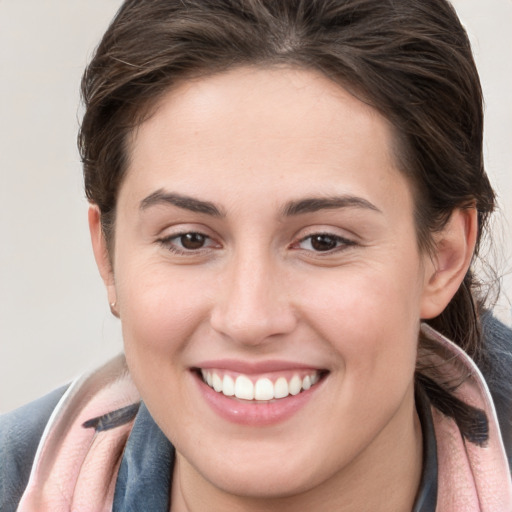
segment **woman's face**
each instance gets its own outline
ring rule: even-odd
[[[397,446],[414,421],[413,388],[417,335],[423,306],[429,263],[417,250],[411,188],[398,169],[392,152],[392,129],[381,115],[321,75],[307,70],[243,68],[183,84],[163,97],[154,115],[137,129],[131,142],[130,165],[118,198],[114,262],[114,283],[109,289],[121,317],[128,366],[150,412],[177,449],[180,463],[204,482],[233,493],[258,496],[286,495],[304,491],[357,467],[363,472],[366,464]]]

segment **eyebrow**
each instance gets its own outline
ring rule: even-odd
[[[283,207],[281,215],[287,217],[308,213],[312,213],[326,209],[353,208],[360,208],[382,213],[380,209],[364,198],[348,195],[320,198],[313,197],[289,202]],[[158,190],[141,201],[140,209],[145,210],[153,206],[169,204],[183,209],[216,217],[224,217],[225,215],[214,203],[197,199],[192,197],[162,190]]]
[[[283,209],[282,216],[293,216],[308,213],[312,213],[326,209],[333,209],[346,208],[348,207],[366,209],[380,213],[382,213],[382,211],[366,199],[360,197],[347,195],[322,198],[307,198],[287,203]]]
[[[192,197],[170,192],[166,192],[162,190],[158,190],[151,194],[141,201],[140,208],[141,210],[145,210],[153,206],[165,204],[169,204],[183,209],[216,217],[223,217],[224,215],[221,211],[214,203],[197,199]]]

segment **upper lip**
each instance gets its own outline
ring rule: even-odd
[[[246,361],[233,359],[221,359],[215,360],[204,361],[196,365],[195,368],[204,369],[211,369],[226,370],[239,373],[248,374],[257,374],[299,369],[323,370],[326,368],[317,367],[313,365],[290,361],[282,360],[250,361]]]

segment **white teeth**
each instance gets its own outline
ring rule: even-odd
[[[283,398],[289,395],[288,383],[286,379],[283,377],[279,377],[281,378],[278,378],[274,385],[274,396],[276,399]]]
[[[213,373],[212,378],[212,385],[214,390],[218,392],[222,391],[223,384],[221,378],[215,373]]]
[[[224,395],[229,396],[234,396],[235,394],[235,383],[233,379],[228,375],[224,375],[223,381],[222,392]]]
[[[302,380],[296,375],[295,374],[290,381],[289,386],[289,391],[291,395],[297,395],[301,390],[302,384]]]
[[[305,391],[309,389],[319,381],[320,378],[318,370],[307,375],[302,378],[295,374],[289,381],[284,377],[280,377],[273,383],[269,378],[263,377],[258,379],[255,383],[246,375],[240,375],[235,379],[231,376],[227,374],[223,375],[214,370],[200,370],[204,381],[217,392],[223,393],[226,396],[234,396],[240,399],[246,400],[269,401],[275,399],[285,398],[289,395],[297,395],[303,390]]]
[[[250,400],[254,400],[254,386],[251,380],[247,376],[241,375],[237,377],[235,384],[235,396],[240,399]]]
[[[254,397],[257,400],[270,400],[274,398],[274,387],[272,383],[269,379],[265,378],[259,378],[255,384]]]
[[[201,373],[204,381],[211,387],[213,387],[212,374],[210,371],[202,370],[201,369]]]

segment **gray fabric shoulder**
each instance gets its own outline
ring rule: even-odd
[[[37,400],[8,413],[0,415],[0,512],[14,512],[28,481],[32,465],[39,442],[49,418],[60,399],[68,387],[64,386]]]
[[[489,311],[482,315],[482,335],[484,343],[484,356],[478,364],[487,382],[496,407],[497,414],[510,466],[512,470],[512,330],[493,316]]]

